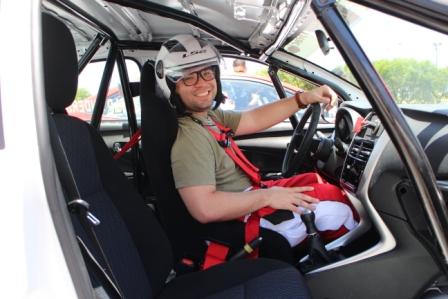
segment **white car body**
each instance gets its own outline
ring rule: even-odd
[[[1,106],[1,121],[0,134],[3,142],[0,146],[0,182],[1,180],[0,197],[3,204],[3,214],[0,218],[0,234],[2,239],[0,262],[1,298],[73,298],[77,297],[67,266],[55,228],[55,223],[52,218],[47,199],[48,195],[44,187],[44,180],[50,179],[47,174],[55,171],[48,136],[38,136],[38,120],[46,116],[43,95],[42,67],[40,37],[40,22],[41,14],[39,1],[26,1],[2,0],[0,6],[0,38],[10,46],[3,44],[0,50]]]

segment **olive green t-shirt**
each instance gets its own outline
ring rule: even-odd
[[[176,189],[180,188],[203,185],[214,185],[218,191],[235,192],[242,191],[251,186],[250,180],[225,152],[208,130],[188,116],[178,118],[179,126],[177,137],[173,145],[171,153],[172,168]],[[211,119],[214,119],[223,125],[230,128],[235,132],[238,126],[241,117],[241,113],[230,111],[223,111],[218,109],[214,111],[210,111],[208,117],[199,119],[204,126],[209,126],[213,129],[218,130]]]

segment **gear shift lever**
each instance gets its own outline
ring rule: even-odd
[[[322,263],[326,264],[332,262],[333,260],[330,253],[327,251],[315,225],[315,216],[314,212],[308,209],[303,209],[301,216],[301,218],[304,223],[305,224],[308,236],[307,238],[308,244],[308,253],[310,262],[315,265],[322,264]]]

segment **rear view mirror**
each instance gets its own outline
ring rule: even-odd
[[[322,30],[316,30],[315,32],[318,43],[320,48],[324,55],[327,55],[329,52],[331,48],[330,49],[329,42],[330,40]]]

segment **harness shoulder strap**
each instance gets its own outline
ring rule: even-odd
[[[206,128],[209,132],[221,146],[229,157],[237,164],[250,179],[254,188],[262,188],[263,186],[261,181],[261,177],[259,173],[259,169],[248,160],[242,152],[233,139],[233,133],[231,129],[226,127],[215,120],[213,120],[214,123],[219,130],[219,133],[208,126],[204,126],[201,121],[191,117],[195,122]],[[247,245],[259,239],[260,226],[259,226],[261,218],[274,212],[274,209],[267,207],[254,212],[248,217],[245,227],[245,241]],[[250,258],[258,258],[258,248],[256,248],[248,254]]]
[[[214,123],[220,132],[214,130],[207,126],[204,126],[215,139],[219,143],[226,153],[242,170],[249,178],[254,186],[260,186],[261,182],[261,177],[259,173],[259,169],[250,162],[245,156],[237,145],[233,138],[233,133],[231,129],[224,126],[217,121],[213,120]]]

